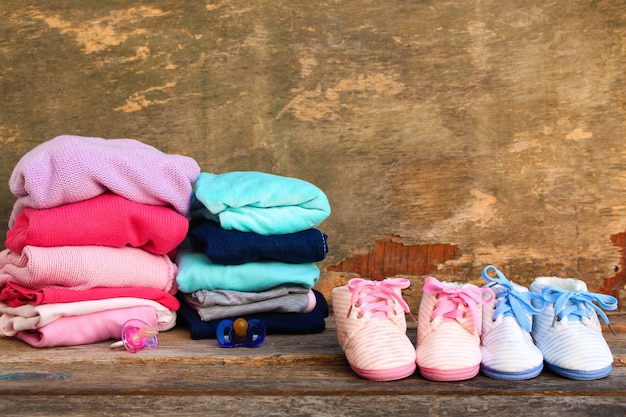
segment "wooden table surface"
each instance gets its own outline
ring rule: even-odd
[[[416,375],[399,381],[375,382],[359,378],[350,369],[338,344],[333,321],[329,318],[325,332],[313,335],[269,335],[261,347],[253,349],[245,348],[225,349],[218,346],[216,340],[190,340],[187,329],[177,328],[160,334],[158,349],[131,354],[122,349],[109,349],[110,341],[82,346],[36,349],[16,339],[0,339],[0,416],[86,415],[93,416],[147,415],[158,416],[187,415],[270,416],[415,415],[450,416],[516,415],[525,416],[626,416],[626,313],[614,313],[610,317],[617,336],[606,330],[605,335],[615,357],[613,372],[608,378],[592,381],[577,381],[565,379],[545,370],[538,378],[525,381],[502,381],[479,376],[470,380],[458,382],[433,382]],[[409,329],[409,335],[415,343],[415,327]]]

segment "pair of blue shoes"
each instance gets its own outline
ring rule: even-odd
[[[603,336],[599,315],[607,325],[609,321],[602,309],[614,310],[618,307],[617,298],[603,294],[589,293],[584,281],[571,278],[539,277],[532,282],[529,289],[511,282],[496,267],[489,265],[483,269],[482,276],[489,283],[485,284],[495,292],[495,298],[491,305],[483,306],[482,351],[481,372],[487,376],[500,379],[515,380],[534,378],[541,373],[544,364],[555,373],[571,379],[582,380],[593,380],[608,376],[612,370],[613,356]]]

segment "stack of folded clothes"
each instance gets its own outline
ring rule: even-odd
[[[330,215],[330,206],[326,195],[316,186],[303,180],[259,172],[248,171],[219,174],[201,173],[195,185],[190,214],[189,249],[178,251],[177,262],[179,269],[177,280],[181,304],[179,315],[190,330],[192,339],[216,338],[216,328],[222,320],[240,318],[260,320],[265,326],[267,334],[285,333],[292,334],[316,333],[325,330],[324,318],[328,316],[328,305],[323,295],[312,288],[321,276],[316,262],[324,260],[328,252],[327,235],[315,228]]]
[[[14,169],[9,182],[10,190],[17,198],[9,222],[4,251],[0,252],[0,335],[14,337],[36,347],[81,345],[120,337],[123,324],[130,319],[140,319],[162,332],[175,326],[179,301],[175,298],[177,265],[173,261],[178,247],[186,237],[189,227],[187,215],[190,209],[192,188],[200,172],[199,166],[192,158],[164,153],[151,146],[132,139],[109,139],[74,136],[59,136],[36,147],[23,156]]]

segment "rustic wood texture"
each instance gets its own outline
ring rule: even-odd
[[[610,316],[618,337],[607,331],[605,335],[615,357],[613,373],[605,379],[590,381],[569,380],[545,371],[536,379],[524,381],[505,381],[490,379],[480,375],[470,380],[457,382],[435,382],[426,380],[417,374],[402,380],[383,383],[363,380],[351,371],[338,344],[333,321],[329,319],[326,331],[313,335],[270,335],[259,348],[220,349],[215,340],[190,341],[188,331],[180,328],[160,333],[158,349],[131,354],[123,350],[110,350],[110,341],[83,346],[36,349],[14,339],[0,339],[0,414],[15,416],[101,416],[150,414],[155,416],[196,415],[349,416],[427,415],[432,416],[452,415],[545,416],[624,416],[626,408],[626,315],[619,313]],[[409,328],[408,335],[415,342],[415,326]]]
[[[371,253],[379,242],[391,239],[406,246],[456,247],[456,256],[426,266],[398,264],[391,270],[420,279],[434,269],[461,281],[476,281],[483,266],[493,263],[522,285],[541,275],[571,276],[586,279],[591,289],[611,293],[625,300],[624,241],[612,238],[626,232],[626,149],[623,142],[626,136],[626,0],[558,2],[444,1],[329,1],[263,0],[149,1],[3,0],[0,4],[0,183],[6,183],[15,164],[27,150],[60,134],[139,139],[162,150],[194,156],[204,171],[258,170],[310,180],[327,192],[334,212],[321,227],[330,237],[331,252],[325,262],[319,288],[326,292],[360,271],[328,266],[355,265],[354,258]],[[0,218],[8,218],[14,199],[5,185],[0,188]],[[393,259],[374,252],[370,259],[377,267],[392,265]]]

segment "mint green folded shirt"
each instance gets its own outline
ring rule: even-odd
[[[294,264],[271,261],[250,262],[239,265],[222,265],[212,263],[207,256],[202,253],[195,253],[180,250],[177,257],[178,271],[176,279],[180,291],[188,293],[203,289],[209,290],[264,291],[276,286],[286,284],[297,284],[311,289],[319,279],[320,271],[315,263],[298,263]]]
[[[268,235],[292,233],[316,227],[331,214],[330,204],[324,192],[313,184],[300,179],[253,171],[236,171],[217,175],[203,172],[198,177],[192,199],[192,216],[199,214],[217,221],[225,230],[236,230]],[[209,212],[203,214],[203,209]]]

